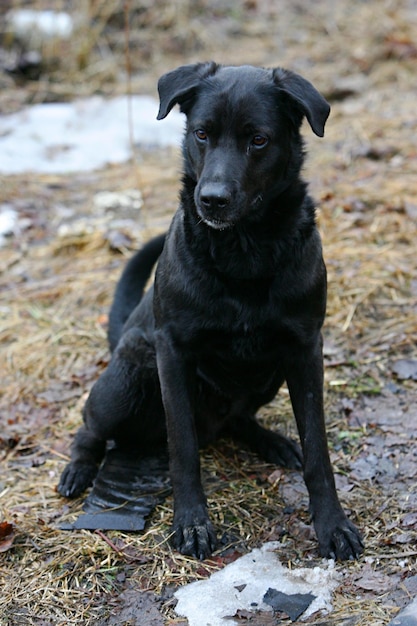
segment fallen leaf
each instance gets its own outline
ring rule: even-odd
[[[161,600],[151,592],[143,591],[141,592],[136,589],[127,589],[120,594],[117,598],[117,604],[115,603],[110,616],[104,623],[107,626],[118,626],[121,624],[146,624],[146,626],[162,626],[166,622],[160,612],[161,604]]]
[[[0,552],[5,552],[11,548],[12,546],[15,534],[13,525],[7,522],[2,522],[0,525]]]
[[[283,470],[278,468],[268,475],[267,480],[272,485],[276,484],[280,481],[284,474]]]
[[[370,454],[366,457],[357,458],[357,459],[351,463],[351,477],[355,479],[360,481],[365,480],[371,480],[375,478],[377,474],[378,470],[378,459],[375,454]]]
[[[415,203],[410,202],[406,201],[404,205],[404,208],[408,217],[414,220],[417,220],[417,204]]]
[[[413,41],[408,36],[401,33],[397,34],[394,33],[387,36],[384,43],[386,57],[390,59],[405,60],[415,58],[417,57],[417,47]]]
[[[417,380],[417,359],[399,359],[392,364],[392,371],[395,376],[400,380],[406,380],[408,379]]]
[[[379,595],[388,591],[389,591],[395,587],[398,581],[398,577],[391,577],[381,572],[373,570],[370,564],[366,564],[363,569],[361,574],[353,580],[354,585],[359,588],[368,591],[374,591]]]
[[[417,525],[417,512],[407,513],[402,519],[401,522],[401,526],[408,527],[412,527]]]
[[[298,519],[295,518],[289,521],[288,527],[289,533],[294,540],[301,541],[316,541],[316,534],[313,526],[305,523]]]
[[[259,611],[254,612],[242,609],[236,612],[234,616],[225,616],[225,619],[229,620],[233,620],[230,624],[241,624],[239,623],[248,624],[251,626],[276,626],[277,622],[273,612]]]
[[[391,539],[391,543],[398,544],[405,544],[413,542],[415,539],[415,533],[410,531],[406,531],[408,532],[399,533],[394,535]]]
[[[97,322],[100,326],[104,327],[108,325],[108,314],[102,314],[97,318]]]

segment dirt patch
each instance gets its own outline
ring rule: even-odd
[[[157,75],[181,63],[210,58],[227,62],[286,66],[305,75],[332,100],[332,113],[324,140],[306,135],[309,153],[305,175],[319,204],[318,216],[329,274],[329,305],[325,330],[326,406],[331,453],[342,502],[363,531],[367,551],[361,561],[337,566],[344,578],[335,595],[332,623],[385,625],[416,592],[415,579],[417,553],[416,432],[417,289],[416,230],[417,167],[415,97],[417,6],[413,0],[357,3],[332,1],[271,3],[260,1],[241,3],[176,3],[170,14],[160,3],[130,3],[134,14],[131,35],[132,89],[154,94]],[[158,507],[144,534],[79,532],[69,535],[58,530],[58,521],[75,518],[82,501],[66,502],[55,490],[88,391],[107,363],[106,317],[114,285],[129,254],[151,235],[165,229],[177,203],[180,154],[174,150],[140,152],[137,162],[76,176],[2,176],[0,203],[9,203],[19,214],[19,227],[0,250],[0,335],[3,371],[0,403],[1,507],[0,544],[0,623],[18,625],[143,623],[178,623],[168,589],[208,575],[252,548],[277,538],[283,543],[282,560],[293,566],[318,563],[317,547],[308,518],[306,492],[300,474],[279,471],[226,441],[203,454],[202,462],[211,514],[223,542],[217,555],[202,564],[172,552],[167,542],[171,515],[170,499]],[[92,46],[86,67],[47,69],[40,81],[18,83],[9,75],[2,75],[0,105],[4,111],[14,110],[26,102],[68,98],[97,91],[108,94],[126,91],[123,16],[122,3],[115,3],[114,15],[107,18],[97,45]],[[110,214],[94,212],[93,195],[100,190],[121,190],[140,188],[145,203],[139,214],[126,209],[124,227],[115,226]],[[266,424],[296,434],[286,390],[261,415]],[[109,46],[102,65],[93,64],[103,53],[105,41]],[[1,52],[9,58],[15,49]]]

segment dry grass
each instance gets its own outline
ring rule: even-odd
[[[39,176],[9,177],[1,181],[0,202],[11,202],[27,220],[28,228],[0,250],[0,339],[2,354],[0,520],[12,523],[15,534],[13,546],[0,556],[0,625],[98,624],[112,610],[114,599],[126,585],[157,592],[207,575],[225,564],[222,556],[202,564],[172,552],[167,541],[172,512],[170,498],[156,509],[144,535],[81,532],[64,534],[57,525],[81,509],[81,499],[68,504],[55,491],[88,390],[107,363],[106,316],[113,288],[129,250],[114,251],[109,244],[112,217],[94,215],[93,198],[96,191],[141,188],[145,204],[138,220],[125,229],[127,247],[136,248],[143,240],[165,228],[175,207],[178,186],[179,154],[167,152],[140,155],[140,162],[76,177]],[[238,61],[244,48],[246,59],[267,65],[279,61],[302,71],[331,94],[335,72],[365,71],[367,87],[353,99],[335,103],[325,140],[309,139],[310,156],[305,174],[320,205],[319,217],[329,274],[329,302],[326,329],[326,401],[332,457],[337,471],[342,477],[361,450],[366,427],[356,429],[347,450],[339,446],[339,433],[351,428],[340,407],[341,399],[374,392],[391,380],[390,361],[401,356],[416,357],[417,264],[415,250],[416,231],[417,159],[414,137],[415,126],[414,61],[400,57],[392,41],[405,41],[415,25],[402,2],[364,3],[354,12],[350,3],[318,3],[314,23],[298,3],[288,4],[289,26],[274,14],[273,3],[258,2],[253,21],[242,21],[240,3],[228,12],[214,5],[209,18],[219,20],[215,29],[206,14],[208,3],[132,3],[133,90],[153,90],[157,73],[180,62],[212,56]],[[225,443],[203,453],[203,468],[212,517],[232,555],[278,537],[283,541],[282,558],[291,565],[317,563],[316,545],[305,526],[308,522],[304,492],[288,492],[298,479],[296,474],[278,473],[252,456]],[[85,49],[82,36],[72,43],[71,65],[58,67],[42,82],[27,86],[27,100],[45,100],[98,91],[115,92],[127,86],[118,76],[125,66],[123,2],[83,2],[83,12],[99,18]],[[386,575],[415,573],[416,544],[390,545],[389,537],[398,530],[403,511],[395,494],[387,501],[387,491],[372,481],[356,481],[353,490],[341,492],[342,501],[364,531],[368,557]],[[360,615],[360,623],[387,624],[396,610],[387,594],[359,593],[351,578],[363,568],[363,562],[338,566],[346,578],[335,596],[334,620]],[[285,389],[262,415],[265,422],[296,434]],[[60,225],[87,219],[94,230],[58,236]],[[8,107],[23,101],[21,93],[8,82]],[[168,601],[165,606],[167,625],[176,623]],[[402,387],[415,397],[415,385],[407,383]],[[289,494],[294,511],[285,512]]]

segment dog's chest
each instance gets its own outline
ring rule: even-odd
[[[280,341],[285,334],[282,307],[277,303],[274,307],[264,299],[253,302],[231,299],[225,299],[217,303],[216,313],[205,320],[201,319],[201,342],[202,352],[215,355],[225,361],[229,361],[233,363],[237,361],[255,364],[268,358],[278,350]]]
[[[279,363],[280,344],[278,335],[261,328],[255,328],[247,324],[236,324],[236,328],[225,331],[218,330],[209,332],[198,356],[197,360],[200,376],[217,388],[221,389],[228,395],[238,392],[250,393],[254,390],[259,391],[270,384],[270,379],[274,377]]]
[[[257,359],[267,352],[269,352],[270,346],[270,342],[275,334],[270,327],[269,331],[265,326],[256,326],[249,323],[248,321],[241,323],[237,320],[235,326],[228,332],[224,335],[220,331],[218,339],[224,345],[223,353],[230,354],[231,357],[246,360]]]

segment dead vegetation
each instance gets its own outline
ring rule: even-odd
[[[66,61],[45,71],[40,80],[18,85],[10,78],[2,76],[1,107],[10,111],[23,103],[126,90],[125,7],[130,16],[129,43],[133,91],[154,92],[157,75],[182,62],[213,57],[218,61],[282,64],[306,75],[331,98],[333,109],[325,140],[308,137],[309,157],[306,173],[319,206],[319,218],[329,275],[329,306],[325,332],[326,400],[330,443],[342,501],[364,533],[367,554],[357,563],[338,565],[344,580],[335,595],[332,623],[385,625],[416,592],[417,516],[415,437],[417,422],[415,375],[400,381],[395,375],[395,362],[402,358],[413,364],[417,358],[417,262],[416,258],[417,166],[415,98],[416,4],[412,1],[283,3],[283,10],[274,2],[206,3],[120,2],[81,2],[92,32],[79,31]],[[138,162],[78,176],[11,176],[1,178],[0,201],[11,203],[21,218],[21,228],[0,251],[0,334],[2,365],[0,456],[2,469],[0,481],[0,625],[110,624],[125,600],[120,594],[134,588],[160,595],[160,623],[177,624],[170,597],[171,588],[210,574],[243,552],[268,540],[282,541],[282,561],[293,565],[319,562],[307,514],[306,494],[299,474],[278,471],[226,442],[203,453],[203,468],[211,512],[223,542],[218,554],[202,564],[172,552],[167,542],[171,513],[170,499],[157,508],[144,534],[61,532],[58,524],[80,510],[81,501],[66,502],[54,491],[89,388],[107,363],[106,316],[114,284],[128,253],[150,235],[165,228],[175,208],[180,164],[176,151],[138,154]],[[101,190],[124,190],[139,187],[145,202],[139,216],[126,212],[127,228],[115,228],[110,215],[97,215],[93,209],[94,194]],[[262,416],[269,423],[296,434],[285,389]],[[37,1],[30,6],[65,9],[66,3]]]

